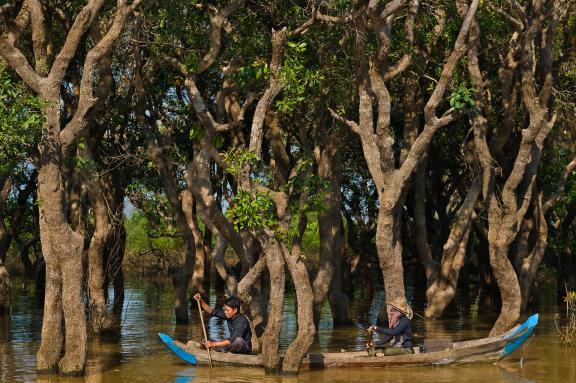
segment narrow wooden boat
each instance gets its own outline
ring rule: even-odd
[[[370,357],[366,351],[327,353],[310,353],[302,362],[302,368],[336,368],[369,366],[374,367],[381,367],[401,365],[418,365],[422,364],[435,365],[481,362],[495,362],[503,359],[520,347],[532,333],[538,322],[538,313],[530,317],[522,324],[515,327],[502,335],[474,340],[450,343],[442,350],[395,356]],[[208,363],[208,354],[206,350],[201,349],[198,343],[192,341],[185,345],[165,334],[159,333],[160,337],[167,347],[183,360],[194,365],[203,365]],[[242,355],[228,353],[212,352],[212,359],[215,365],[231,365],[253,367],[262,367],[262,360],[259,354]]]

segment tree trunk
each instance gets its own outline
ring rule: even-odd
[[[123,260],[125,252],[126,238],[126,232],[123,221],[115,222],[113,234],[107,247],[109,256],[108,267],[108,275],[111,275],[114,292],[114,299],[112,312],[117,327],[121,322],[121,316],[124,303],[125,293],[124,287]]]
[[[427,318],[437,317],[441,316],[447,306],[454,298],[461,268],[463,267],[465,255],[472,223],[472,214],[476,203],[480,195],[482,188],[481,178],[473,182],[461,207],[457,215],[457,219],[452,228],[448,239],[443,247],[443,255],[440,266],[439,272],[428,287],[426,292],[427,298],[427,306],[425,314]]]
[[[282,324],[283,314],[283,308],[285,289],[285,263],[282,254],[281,244],[275,238],[269,238],[262,241],[264,254],[270,275],[270,295],[269,299],[267,325],[262,338],[262,344],[261,349],[264,368],[267,374],[274,374],[278,372],[280,368],[279,341]]]
[[[54,373],[59,369],[61,373],[68,375],[83,374],[86,356],[86,325],[84,316],[82,292],[83,272],[82,262],[83,238],[72,230],[67,221],[64,211],[65,201],[60,164],[61,158],[60,142],[57,138],[60,131],[59,116],[59,103],[55,102],[48,111],[44,131],[56,134],[44,134],[40,147],[41,154],[38,178],[38,197],[40,204],[40,232],[43,254],[46,265],[46,285],[44,305],[44,317],[42,329],[42,340],[37,356],[37,370],[41,373]],[[64,356],[60,355],[64,346]],[[57,96],[50,99],[58,100]]]
[[[297,257],[290,253],[286,247],[282,245],[283,256],[291,275],[296,290],[297,308],[297,321],[298,329],[297,336],[287,349],[283,360],[282,369],[282,373],[286,375],[292,375],[298,373],[301,362],[313,341],[316,330],[314,325],[313,308],[313,294],[307,270],[303,262]]]
[[[9,314],[10,310],[11,295],[10,280],[8,272],[4,264],[4,260],[0,257],[0,317],[6,314]]]
[[[531,295],[531,292],[538,268],[544,256],[547,245],[548,228],[543,207],[543,196],[541,191],[534,199],[535,204],[534,211],[534,218],[536,222],[535,231],[536,241],[532,249],[528,254],[522,253],[518,253],[518,271],[521,295],[521,313],[527,310]]]
[[[343,241],[341,215],[341,160],[337,152],[338,148],[336,143],[330,142],[321,152],[318,159],[318,175],[330,183],[330,186],[323,201],[324,208],[318,217],[320,246],[319,255],[319,271],[313,283],[314,324],[318,327],[323,303],[327,293],[331,308],[333,323],[338,326],[351,323],[349,311],[349,301],[342,288],[342,271]]]
[[[12,185],[8,178],[4,175],[0,175],[0,316],[9,313],[10,309],[11,294],[10,285],[10,280],[8,272],[5,266],[6,257],[12,239],[12,235],[6,228],[4,222],[3,212],[6,201]]]
[[[381,195],[380,198],[381,204],[378,216],[376,235],[376,244],[380,266],[383,274],[386,297],[386,301],[405,301],[405,294],[403,270],[402,259],[402,245],[400,236],[401,212],[399,208],[390,208],[387,204],[385,196]]]
[[[103,193],[99,178],[95,179],[87,178],[87,192],[93,209],[95,220],[95,227],[88,250],[88,278],[87,282],[88,306],[89,319],[92,330],[97,334],[105,333],[111,331],[114,326],[113,316],[108,312],[106,305],[105,289],[107,289],[104,260],[106,256],[107,245],[112,237],[114,228],[109,215],[108,204]]]
[[[508,258],[508,252],[509,244],[497,241],[490,241],[489,247],[490,261],[493,273],[497,281],[502,302],[501,312],[496,322],[490,332],[490,336],[492,336],[503,333],[511,328],[516,322],[520,315],[520,309],[521,295],[517,275],[511,263]]]

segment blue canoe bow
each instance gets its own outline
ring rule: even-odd
[[[197,365],[197,357],[191,353],[187,352],[181,345],[177,345],[173,339],[169,335],[162,333],[157,333],[165,345],[177,356],[181,359],[193,365]]]

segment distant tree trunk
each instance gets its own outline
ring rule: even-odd
[[[7,175],[0,174],[0,316],[9,313],[10,309],[11,295],[9,274],[5,266],[7,253],[12,239],[12,234],[5,228],[3,213],[4,207],[11,189],[12,185]]]
[[[556,190],[544,201],[543,191],[538,191],[534,194],[533,201],[533,217],[524,219],[522,223],[522,228],[525,232],[523,237],[520,233],[517,246],[516,263],[516,268],[518,272],[522,299],[521,310],[523,313],[527,310],[531,295],[531,292],[538,268],[544,256],[547,246],[548,225],[546,219],[546,213],[564,196],[565,192],[566,183],[570,175],[576,167],[576,157],[574,157],[566,166],[561,176]],[[531,249],[529,247],[529,236],[534,231],[535,239]]]
[[[94,174],[86,174],[84,178],[86,185],[86,191],[94,215],[95,223],[94,231],[91,238],[87,253],[88,266],[87,290],[89,322],[92,330],[97,334],[107,333],[113,330],[114,326],[113,316],[108,312],[106,304],[107,289],[106,266],[104,262],[108,258],[106,253],[108,245],[112,238],[114,229],[113,220],[113,211],[109,210],[109,205],[114,205],[113,201],[107,201],[103,176],[94,170]],[[93,147],[98,148],[99,143],[94,134],[86,140],[88,144],[84,150],[85,158],[96,163],[97,156],[93,152]]]
[[[313,283],[314,315],[314,321],[317,328],[320,318],[324,300],[327,294],[331,308],[334,325],[350,324],[351,320],[349,312],[349,304],[348,297],[343,293],[342,277],[343,237],[341,229],[342,224],[341,219],[341,162],[338,152],[342,137],[342,134],[335,134],[328,138],[324,148],[317,148],[316,160],[318,164],[318,175],[328,182],[329,186],[323,202],[324,207],[318,218],[320,247],[319,260],[319,269]]]
[[[112,330],[114,323],[112,315],[107,311],[105,295],[106,284],[104,259],[107,246],[111,239],[114,228],[109,216],[108,206],[100,186],[98,180],[87,182],[87,190],[95,216],[95,227],[88,250],[88,278],[87,282],[88,302],[89,320],[93,331],[97,334],[105,333]]]
[[[126,240],[126,231],[123,223],[121,220],[114,225],[113,234],[107,247],[109,256],[108,261],[108,275],[111,275],[114,293],[114,299],[112,312],[117,326],[121,323],[121,317],[125,296],[125,292],[123,266],[122,265],[125,252]]]
[[[190,223],[191,217],[186,215],[184,203],[185,197],[179,187],[175,179],[176,175],[174,165],[170,157],[170,148],[168,144],[169,140],[161,135],[147,116],[147,101],[145,84],[142,75],[143,62],[139,52],[135,49],[136,68],[134,80],[137,98],[135,109],[137,122],[144,132],[147,143],[148,155],[155,164],[162,186],[170,205],[172,214],[185,244],[180,262],[176,269],[171,270],[174,293],[174,309],[177,323],[188,323],[188,288],[192,275],[195,262],[196,245],[193,230]]]
[[[0,317],[3,315],[8,314],[10,310],[11,294],[10,280],[9,275],[4,263],[4,260],[0,258]]]

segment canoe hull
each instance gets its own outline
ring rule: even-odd
[[[521,325],[516,327],[504,334],[496,337],[485,338],[469,341],[453,343],[451,348],[440,351],[395,356],[373,357],[368,356],[366,351],[345,352],[337,353],[310,353],[302,360],[301,367],[306,368],[334,368],[357,367],[378,367],[424,365],[439,365],[484,362],[496,362],[506,357],[523,344],[531,334],[538,321],[538,313],[529,318]],[[166,343],[171,341],[171,350],[184,361],[194,355],[200,365],[208,363],[208,352],[200,348],[198,343],[194,342],[182,343],[175,340],[167,340],[168,335],[162,334],[161,338]],[[243,355],[213,352],[212,359],[216,365],[230,365],[252,367],[262,367],[262,359],[260,355]]]

